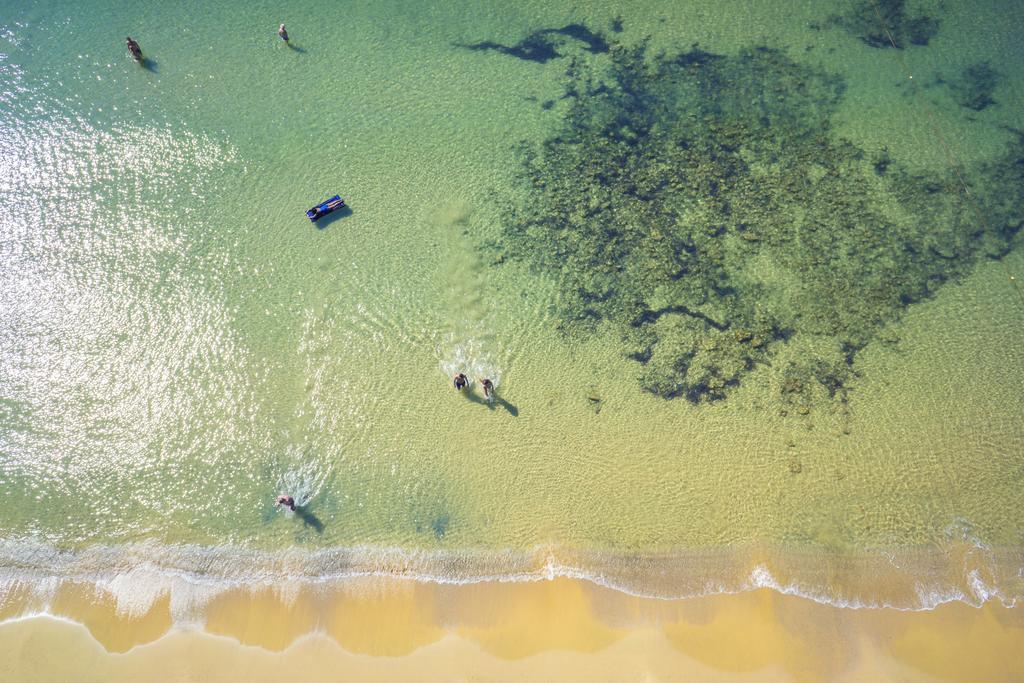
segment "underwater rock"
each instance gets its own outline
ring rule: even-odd
[[[561,330],[568,335],[591,332],[598,324],[610,324],[621,332],[625,355],[638,362],[641,387],[660,396],[696,401],[722,399],[757,365],[771,364],[780,381],[782,402],[796,408],[845,399],[856,354],[909,305],[931,295],[943,283],[967,273],[979,254],[998,256],[1009,251],[1024,219],[1024,148],[1021,134],[1004,158],[966,174],[976,206],[949,168],[931,174],[905,169],[883,150],[868,153],[834,134],[830,123],[846,87],[837,75],[794,62],[780,51],[759,47],[730,55],[711,54],[695,46],[685,53],[650,55],[642,44],[631,47],[610,45],[608,67],[598,70],[574,61],[567,72],[568,109],[560,127],[542,144],[521,146],[522,179],[529,201],[509,203],[495,252],[554,275],[560,281]],[[779,349],[799,339],[815,340],[807,354],[788,363],[776,364]]]

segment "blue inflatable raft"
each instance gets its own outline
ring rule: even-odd
[[[337,195],[306,211],[307,217],[313,222],[317,221],[318,219],[335,211],[345,207],[346,203]]]

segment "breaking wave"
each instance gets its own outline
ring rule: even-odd
[[[177,626],[203,625],[203,608],[215,597],[229,590],[270,588],[282,595],[308,588],[334,588],[359,577],[375,577],[453,585],[495,582],[533,582],[567,578],[584,581],[635,596],[667,601],[767,589],[841,608],[862,609],[931,610],[947,602],[962,602],[976,607],[993,600],[1012,608],[1024,595],[1024,552],[1018,549],[1004,551],[984,549],[970,543],[942,550],[882,551],[840,554],[818,551],[755,547],[641,555],[542,547],[529,550],[421,550],[364,546],[310,550],[294,547],[278,551],[182,544],[174,546],[148,542],[65,550],[31,540],[0,540],[0,613],[11,619],[34,613],[49,613],[54,597],[63,584],[90,584],[115,602],[118,615],[144,615],[158,599],[169,598],[172,619]],[[12,609],[10,604],[16,595],[19,607]]]

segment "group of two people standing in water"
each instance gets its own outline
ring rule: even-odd
[[[494,383],[488,378],[483,378],[479,380],[483,389],[485,398],[489,401],[494,399]],[[469,381],[466,375],[460,372],[454,376],[454,385],[457,391],[461,391],[468,386]]]
[[[127,48],[133,59],[141,63],[143,58],[141,48],[138,42],[129,36],[126,39]],[[285,24],[281,23],[277,33],[279,37],[287,43],[290,43],[290,38],[285,27]]]

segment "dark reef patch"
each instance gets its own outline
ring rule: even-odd
[[[415,529],[417,534],[421,534],[429,532],[434,538],[439,540],[443,539],[449,529],[451,522],[451,518],[449,513],[445,511],[440,511],[426,516],[425,519],[417,517],[415,521]]]
[[[569,24],[562,27],[542,29],[535,31],[514,45],[505,45],[492,41],[486,41],[470,44],[457,44],[458,47],[479,51],[494,51],[521,59],[541,63],[563,56],[558,50],[559,46],[552,37],[561,35],[582,42],[585,50],[594,54],[606,53],[610,49],[607,40],[599,33],[592,31],[582,24]]]
[[[947,85],[955,101],[962,106],[976,111],[980,111],[996,103],[994,92],[999,83],[1000,77],[999,73],[990,66],[988,62],[981,62],[966,67],[957,77],[947,80],[938,81]]]
[[[562,56],[557,51],[553,42],[544,35],[533,34],[513,45],[509,46],[491,41],[486,41],[458,46],[471,50],[482,51],[495,51],[521,59],[543,63]]]
[[[924,14],[910,15],[907,10],[905,0],[865,0],[854,4],[846,14],[831,16],[826,24],[840,27],[870,46],[877,48],[893,48],[902,49],[909,45],[926,45],[939,30],[939,20]]]
[[[756,366],[769,363],[780,388],[780,400],[803,414],[822,401],[845,401],[857,354],[908,306],[969,271],[978,256],[1000,257],[1012,247],[1024,218],[1024,139],[1019,134],[1006,157],[965,173],[976,207],[965,200],[956,174],[911,172],[882,150],[868,153],[833,133],[830,122],[845,89],[839,76],[796,63],[778,50],[757,48],[726,56],[694,48],[679,55],[650,55],[644,44],[634,47],[611,46],[608,66],[599,71],[572,62],[565,87],[571,104],[559,129],[540,145],[522,145],[522,180],[530,200],[509,205],[493,261],[519,260],[560,278],[562,327],[568,335],[589,333],[597,324],[610,324],[622,334],[625,355],[640,363],[639,380],[645,389],[661,396],[701,401],[724,398]]]
[[[435,537],[439,539],[444,537],[447,532],[450,522],[450,517],[446,514],[441,514],[432,519],[430,525],[432,531]]]

